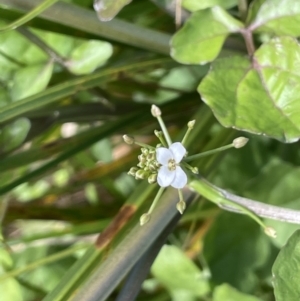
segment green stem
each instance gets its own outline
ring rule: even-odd
[[[183,159],[186,162],[192,161],[199,158],[214,154],[218,152],[219,152],[232,148],[234,148],[234,145],[232,144],[228,144],[230,145],[223,146],[219,148],[214,149],[209,151],[204,152],[190,156],[187,157]]]
[[[234,208],[238,209],[240,212],[245,214],[252,218],[255,221],[264,229],[267,227],[261,219],[253,212],[244,206],[234,202],[226,198],[219,189],[204,179],[203,178],[196,180],[192,181],[189,183],[189,187],[193,189],[201,195],[207,199],[221,207],[224,205],[227,205]]]
[[[142,147],[149,149],[155,149],[155,147],[151,146],[150,145],[135,141],[134,140],[134,144],[135,144]]]
[[[169,55],[170,48],[169,43],[171,36],[165,33],[150,29],[116,18],[108,22],[100,22],[96,15],[95,11],[70,3],[66,3],[65,1],[59,1],[57,3],[46,10],[40,17],[42,19],[47,20],[94,35],[98,37],[122,43],[151,51],[157,52],[165,55]],[[38,5],[40,0],[0,0],[0,4],[6,6],[6,8],[14,9],[18,11],[26,11]]]
[[[79,245],[81,246],[76,246],[71,248],[47,257],[36,261],[29,264],[20,268],[10,271],[5,274],[0,276],[0,282],[10,277],[14,277],[19,275],[20,274],[30,271],[39,267],[62,259],[71,255],[77,251],[83,249],[87,248],[87,246]]]
[[[162,116],[157,116],[157,119],[164,135],[167,142],[168,146],[171,146],[172,142],[167,129],[162,118],[160,117]]]
[[[197,174],[198,174],[198,169],[197,167],[193,167],[187,163],[183,161],[181,162],[181,166],[182,166],[190,170],[192,173]]]
[[[30,41],[33,43],[48,55],[51,59],[60,64],[64,67],[66,67],[66,59],[63,57],[57,52],[49,46],[41,39],[36,35],[26,28],[25,27],[21,27],[16,30],[20,33]]]
[[[163,147],[167,147],[167,142],[165,140],[163,133],[159,131],[156,131],[154,132],[156,136],[159,140]]]
[[[56,2],[59,0],[46,0],[41,3],[41,4],[37,6],[28,13],[19,19],[1,28],[0,29],[0,33],[2,30],[2,32],[11,30],[15,29],[20,26],[31,20],[37,16],[42,12],[46,10],[47,8],[51,6]]]
[[[192,129],[192,128],[189,127],[186,132],[181,142],[183,146],[184,145],[185,145],[187,139]]]
[[[178,189],[179,201],[183,201],[184,202],[182,191],[181,189]]]
[[[161,197],[162,194],[165,189],[164,187],[160,187],[160,188],[157,194],[150,207],[148,211],[148,214],[151,214],[153,211],[158,202]]]

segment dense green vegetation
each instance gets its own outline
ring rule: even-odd
[[[268,301],[298,301],[300,273],[299,231],[300,217],[300,153],[299,149],[300,127],[300,47],[297,39],[300,35],[300,4],[291,0],[132,0],[65,1],[45,0],[0,0],[0,247],[0,301],[97,301],[101,300]],[[179,164],[188,178],[188,183],[167,179],[172,187],[160,187],[166,181],[155,177],[178,175]],[[188,153],[179,159],[168,148],[172,141],[181,143]],[[125,144],[122,135],[129,135],[143,146]],[[250,140],[240,149],[235,139],[242,136]],[[168,154],[172,167],[158,158],[160,154]],[[153,104],[161,109],[161,119],[153,111]],[[163,167],[173,172],[160,174]],[[155,148],[160,141],[164,150]],[[154,199],[156,204],[153,211],[151,205]],[[165,135],[155,132],[162,129]]]

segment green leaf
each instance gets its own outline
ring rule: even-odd
[[[123,7],[131,2],[133,0],[96,0],[94,3],[94,8],[96,11],[98,16],[101,21],[108,21],[112,20]]]
[[[9,278],[0,282],[0,291],[2,292],[6,292],[1,294],[1,301],[13,301],[11,300],[18,301],[22,301],[24,300],[22,296],[20,288],[18,282],[13,278]]]
[[[175,296],[179,293],[181,295],[185,293],[185,298],[192,297],[190,296],[199,297],[203,296],[210,291],[208,282],[205,280],[204,276],[199,269],[181,250],[174,246],[165,245],[161,250],[153,265],[151,269],[152,274],[168,289],[171,295]]]
[[[18,282],[13,278],[12,277],[6,279],[2,281],[0,281],[0,291],[2,292],[6,292],[1,294],[1,301],[23,301],[22,295],[20,289]],[[12,267],[13,263],[13,261],[10,255],[2,245],[0,245],[0,275],[5,274],[8,269]]]
[[[183,0],[182,5],[184,8],[188,10],[193,12],[199,10],[204,9],[215,6],[219,6],[225,8],[225,9],[230,8],[236,5],[238,1],[236,0]]]
[[[1,133],[0,137],[1,145],[1,151],[8,151],[13,149],[19,146],[25,139],[30,129],[31,125],[30,121],[26,118],[19,118],[12,123],[8,125],[6,125]]]
[[[251,292],[259,282],[256,272],[265,262],[270,255],[270,243],[269,239],[253,221],[244,216],[238,215],[232,213],[222,212],[215,221],[213,225],[205,236],[203,252],[212,273],[212,281],[216,284],[222,284],[226,282],[244,292]]]
[[[299,185],[300,169],[293,166],[278,159],[274,158],[269,161],[246,187],[244,185],[244,196],[266,203],[293,209],[298,209],[300,205],[300,187]],[[277,233],[276,239],[271,239],[274,245],[281,248],[296,229],[299,229],[299,225],[296,224],[286,223],[274,220],[267,220],[266,224],[274,228]]]
[[[260,301],[262,300],[255,297],[240,292],[231,286],[227,284],[223,284],[221,285],[216,287],[213,293],[213,301]]]
[[[300,230],[297,230],[290,238],[286,245],[283,247],[275,261],[272,269],[274,290],[276,301],[298,301],[300,294],[300,285],[299,287],[300,279]]]
[[[34,33],[50,47],[54,49],[57,53],[64,57],[68,57],[72,51],[75,47],[75,42],[78,41],[84,41],[80,39],[76,39],[70,36],[51,32],[42,30],[35,30],[37,29],[31,31],[35,32]],[[34,55],[33,51],[31,51],[32,55]]]
[[[20,69],[15,72],[10,90],[11,97],[13,101],[19,100],[19,99],[27,97],[37,93],[45,89],[49,82],[52,75],[53,66],[52,62],[47,64],[43,64],[33,65]]]
[[[231,33],[239,32],[243,27],[242,23],[235,19],[220,7],[216,6],[215,7],[195,12],[192,15],[185,24],[173,37],[171,41],[171,56],[180,63],[191,64],[204,64],[214,60],[218,55],[227,36]]]
[[[250,22],[249,28],[253,31],[257,31],[270,33],[276,35],[287,35],[295,37],[300,36],[300,29],[299,25],[300,19],[300,1],[286,0],[285,1],[279,0],[270,0],[262,1],[260,0],[253,3],[252,12],[250,12],[251,16],[249,19],[248,23]]]
[[[294,142],[298,140],[300,136],[300,120],[299,116],[300,106],[299,98],[300,92],[299,82],[300,72],[297,67],[300,62],[300,47],[295,39],[288,37],[282,37],[274,39],[263,45],[255,52],[252,65],[248,58],[241,57],[237,57],[221,59],[215,63],[211,71],[204,79],[201,83],[198,88],[203,100],[210,106],[217,118],[223,126],[230,127],[258,134],[266,135],[284,142]]]
[[[161,64],[169,62],[169,59],[155,59],[157,60],[146,61],[142,62],[119,67],[117,67],[99,71],[99,72],[73,79],[67,81],[48,88],[44,91],[23,99],[15,103],[8,104],[3,108],[0,107],[0,123],[6,121],[30,111],[36,109],[54,102],[58,100],[76,93],[78,90],[82,90],[90,88],[98,85],[102,82],[106,81],[120,72],[124,71],[137,69],[142,68],[156,64],[160,63]]]
[[[72,73],[80,75],[81,74],[86,74],[91,73],[97,68],[105,63],[111,56],[113,52],[113,48],[111,44],[107,42],[98,41],[94,40],[90,40],[82,43],[71,52],[70,59],[68,63],[68,68]]]
[[[107,163],[112,161],[113,159],[112,153],[113,153],[111,142],[109,139],[103,139],[94,144],[91,148],[91,151],[94,157],[99,161]]]

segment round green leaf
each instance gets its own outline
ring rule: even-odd
[[[52,75],[53,63],[48,63],[42,64],[33,65],[20,69],[16,71],[13,77],[11,86],[10,91],[11,99],[14,101],[24,98],[37,93],[45,89],[49,82]]]
[[[261,301],[261,299],[259,299],[253,296],[242,293],[237,290],[228,284],[223,284],[221,285],[216,287],[213,293],[213,301]]]
[[[217,57],[227,36],[231,33],[240,31],[243,27],[242,23],[235,19],[219,6],[194,12],[185,24],[173,37],[171,41],[171,56],[180,63],[189,64],[204,64],[213,60]]]
[[[300,76],[300,71],[297,67],[300,63],[300,48],[298,42],[292,38],[288,37],[282,37],[274,39],[263,45],[256,51],[252,62],[247,58],[239,57],[220,59],[213,67],[211,71],[202,82],[198,88],[203,100],[209,105],[222,125],[258,134],[266,135],[284,142],[296,142],[300,137],[300,88],[299,84]]]
[[[17,147],[24,141],[30,129],[31,125],[30,121],[26,118],[19,118],[12,123],[8,125],[6,125],[1,133],[0,137],[1,141],[1,150],[4,151],[8,151]]]
[[[298,301],[300,294],[300,285],[299,287],[300,279],[300,230],[297,230],[290,238],[285,246],[281,250],[278,256],[275,261],[272,269],[274,290],[276,301]]]
[[[300,21],[300,2],[292,0],[267,0],[263,1],[254,1],[253,5],[250,12],[251,16],[249,22],[250,22],[249,29],[258,31],[263,32],[267,32],[276,35],[287,35],[295,37],[300,36],[300,29],[299,25]]]
[[[271,246],[269,239],[253,221],[243,216],[226,212],[222,212],[218,216],[214,223],[205,236],[203,253],[211,272],[213,284],[221,284],[225,282],[229,283],[241,291],[246,292],[253,291],[258,283],[257,270],[259,270],[270,256]]]
[[[230,8],[236,5],[238,1],[236,0],[183,0],[182,5],[184,8],[188,10],[193,12],[202,9],[204,9],[215,6],[220,6],[224,8]]]
[[[197,266],[178,248],[174,246],[165,245],[161,250],[153,265],[151,269],[152,274],[169,290],[172,295],[185,292],[192,296],[196,296],[200,297],[203,296],[209,292],[209,285],[203,276],[203,275]]]
[[[113,52],[113,48],[111,44],[107,42],[97,41],[93,40],[89,40],[80,44],[81,45],[73,50],[70,56],[70,60],[68,63],[68,68],[72,73],[77,74],[87,74],[93,72],[97,68],[104,64],[111,56]]]

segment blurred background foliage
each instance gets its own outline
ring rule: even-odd
[[[61,1],[21,27],[0,33],[0,192],[1,196],[0,213],[2,235],[0,253],[0,301],[71,300],[76,288],[86,280],[91,272],[125,239],[128,232],[136,226],[140,214],[146,211],[155,195],[155,187],[136,181],[126,173],[136,163],[139,150],[123,143],[122,134],[130,134],[149,144],[158,143],[152,131],[159,127],[150,113],[150,104],[157,104],[162,108],[164,119],[173,137],[181,137],[189,120],[196,119],[196,125],[189,141],[189,152],[196,153],[224,145],[241,134],[235,130],[223,128],[201,100],[196,88],[209,69],[209,64],[184,66],[169,58],[169,38],[175,33],[174,14],[167,1],[134,0],[123,8],[112,21],[103,24],[98,20],[91,1],[67,0]],[[280,249],[297,226],[273,221],[268,221],[278,232],[277,240],[268,238],[253,221],[243,216],[225,212],[198,196],[193,201],[167,239],[139,293],[137,300],[275,301],[271,281],[271,267]],[[242,150],[230,150],[222,154],[198,160],[196,164],[202,175],[218,186],[240,195],[263,202],[298,209],[300,203],[299,168],[299,143],[284,144],[266,137],[244,134],[251,140]],[[36,0],[0,1],[1,28],[6,26],[40,3]],[[224,46],[221,57],[246,51],[239,37],[230,37]],[[95,246],[96,237],[113,221],[118,226],[109,238],[109,243],[101,242],[101,234]],[[94,264],[80,273],[74,272],[74,263],[84,256]],[[206,2],[222,5],[222,1],[199,1],[200,8],[194,2],[186,0],[182,5],[191,11],[201,9]],[[69,285],[57,286],[67,273],[80,275]],[[224,7],[234,15],[238,14],[237,1],[226,1]],[[122,287],[117,281],[108,300],[115,300]],[[118,225],[117,219],[124,208],[130,212]],[[171,191],[171,200],[177,194]]]

